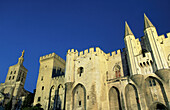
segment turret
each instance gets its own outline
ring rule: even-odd
[[[155,27],[144,13],[144,29],[145,39],[146,45],[148,49],[151,53],[152,57],[154,61],[152,67],[153,65],[154,73],[157,70],[161,69],[168,68],[168,65],[165,59],[165,56],[158,40],[158,35]]]
[[[126,21],[125,23],[125,33],[124,40],[126,48],[127,57],[128,63],[130,70],[130,75],[139,74],[137,70],[138,70],[137,67],[137,61],[135,60],[135,56],[139,54],[140,54],[141,48],[140,43],[138,39],[135,39],[135,37],[127,23]]]

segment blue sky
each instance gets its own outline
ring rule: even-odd
[[[64,59],[66,59],[66,54],[67,50],[73,48],[81,51],[91,47],[100,47],[104,52],[108,53],[125,47],[123,39],[124,37],[124,22],[127,21],[134,34],[137,39],[144,35],[143,33],[144,25],[143,14],[145,13],[151,21],[156,27],[159,35],[164,34],[170,31],[170,16],[169,12],[170,10],[169,3],[170,5],[170,0],[102,0],[10,0],[12,1],[5,0],[1,0],[0,3],[0,68],[0,83],[4,82],[8,71],[8,67],[17,63],[19,57],[21,56],[22,50],[25,50],[25,58],[24,65],[28,70],[25,86],[25,89],[32,92],[36,87],[36,81],[38,77],[39,65],[39,57],[50,53],[54,52],[60,56]]]

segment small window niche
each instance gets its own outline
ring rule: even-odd
[[[42,101],[41,100],[41,97],[38,97],[38,102]]]
[[[83,67],[79,67],[78,70],[79,77],[81,77],[82,73],[84,72],[84,68]]]
[[[81,106],[81,101],[79,101],[79,106]]]
[[[44,90],[44,86],[42,86],[42,90]]]

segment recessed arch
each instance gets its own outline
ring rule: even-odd
[[[55,108],[56,94],[56,88],[53,84],[53,86],[51,86],[49,96],[49,103],[48,108],[49,110],[53,110],[53,108]]]
[[[113,87],[110,88],[109,93],[109,104],[110,110],[121,110],[120,98],[120,94],[118,89],[117,88],[113,86]]]
[[[164,104],[157,102],[156,102],[152,104],[149,109],[152,110],[168,110],[168,109]]]
[[[73,105],[73,110],[81,109],[82,110],[86,110],[86,91],[85,87],[81,84],[79,84],[81,83],[77,84],[74,88],[72,92],[73,98],[73,103],[72,101]]]
[[[168,106],[168,99],[162,83],[159,79],[152,76],[150,76],[146,78],[145,81],[144,87],[145,89],[145,95],[146,103],[149,108],[151,106],[155,103],[160,103],[164,104],[164,105]],[[158,108],[159,107],[161,106],[158,104]]]
[[[139,98],[138,94],[137,89],[133,84],[130,83],[126,85],[125,90],[125,95],[126,99],[127,107],[128,110],[141,110],[140,103],[139,102]]]
[[[64,90],[64,86],[61,84],[59,84],[57,88],[57,92],[56,103],[56,109],[59,110],[63,109],[64,107],[64,95],[65,91]]]

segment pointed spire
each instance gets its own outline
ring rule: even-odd
[[[125,20],[125,36],[129,35],[133,35],[133,34],[129,26]]]
[[[144,31],[146,28],[153,27],[154,27],[150,20],[148,18],[144,12]]]

